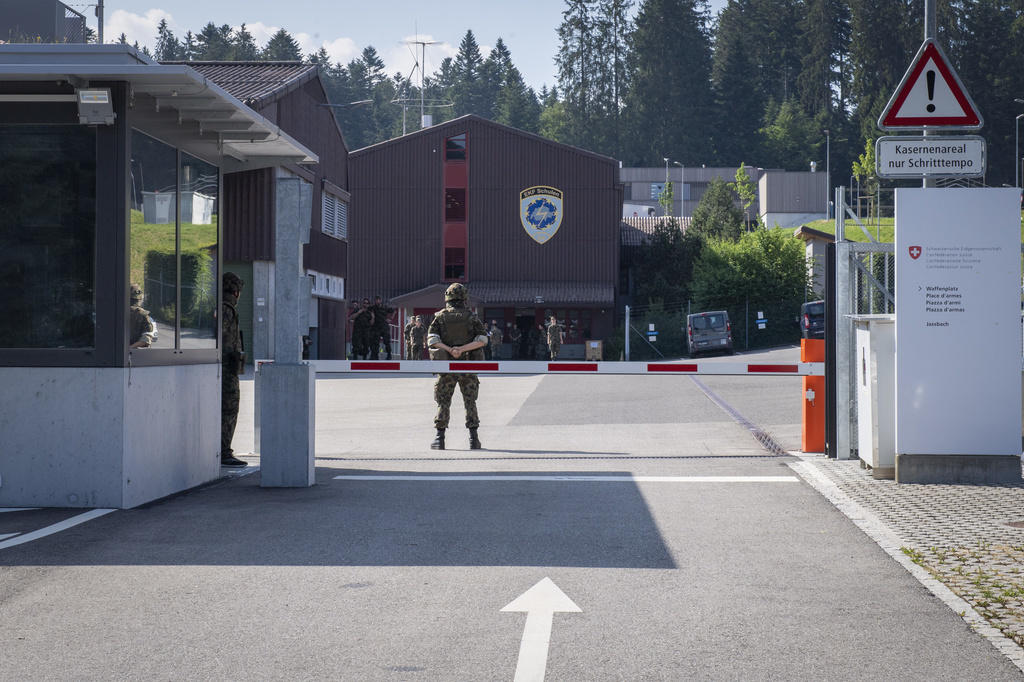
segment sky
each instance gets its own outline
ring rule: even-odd
[[[325,48],[333,63],[345,64],[359,57],[365,47],[372,45],[386,65],[388,75],[399,73],[419,82],[419,73],[413,71],[423,49],[405,44],[409,41],[437,42],[427,46],[424,62],[427,76],[437,71],[443,58],[455,55],[466,32],[471,29],[485,58],[499,37],[504,41],[527,84],[539,91],[543,85],[557,85],[557,70],[553,61],[559,45],[556,31],[566,4],[557,0],[435,0],[431,2],[400,0],[375,1],[272,0],[104,0],[104,42],[116,42],[123,32],[129,43],[154,48],[158,25],[163,18],[179,41],[189,30],[197,35],[208,22],[238,28],[243,22],[261,48],[273,34],[283,27],[299,44],[304,56]],[[86,15],[89,25],[96,30],[95,5],[66,0],[65,4]],[[711,0],[711,12],[716,13],[727,0]]]

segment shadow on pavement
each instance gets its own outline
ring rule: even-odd
[[[119,511],[40,540],[0,550],[0,566],[165,565],[332,566],[524,566],[669,569],[677,567],[637,485],[632,482],[499,481],[428,481],[429,473],[325,468],[317,470],[317,485],[303,489],[259,488],[260,473],[231,479],[141,508]],[[85,510],[41,510],[0,514],[0,535],[13,532],[6,525],[17,525],[21,533],[41,526],[55,515],[64,518]],[[416,481],[334,480],[334,475],[382,475],[416,475]],[[516,474],[546,476],[629,476],[629,472],[525,472]],[[464,476],[494,474],[486,471],[448,472]]]

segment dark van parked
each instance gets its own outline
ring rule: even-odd
[[[727,312],[723,311],[714,311],[687,315],[687,325],[688,350],[691,359],[700,353],[723,351],[729,354],[733,354],[733,343],[730,324]]]
[[[800,321],[802,336],[805,339],[823,339],[825,336],[825,301],[815,301],[802,304]]]

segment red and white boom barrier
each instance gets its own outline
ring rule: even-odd
[[[745,375],[805,377],[810,376],[824,376],[824,362],[802,362],[790,364],[756,364],[737,361],[697,362],[674,361],[654,362],[513,361],[495,361],[365,360],[310,360],[317,374],[335,373],[414,374],[458,373],[535,375],[540,374],[671,375]]]

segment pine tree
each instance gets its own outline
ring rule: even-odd
[[[218,27],[210,21],[196,37],[196,47],[194,59],[198,61],[230,61],[233,54],[233,47],[231,41],[231,27],[226,24]]]
[[[735,199],[733,191],[721,177],[716,176],[712,179],[694,211],[687,232],[704,240],[721,239],[732,241],[737,241],[742,233],[744,213],[735,206]]]
[[[496,122],[529,132],[536,133],[540,132],[540,118],[541,108],[534,91],[525,84],[520,73],[516,67],[510,65],[507,71],[505,82],[496,100],[494,109]]]
[[[984,117],[985,126],[981,133],[987,140],[987,165],[986,184],[991,186],[1014,185],[1023,175],[1016,169],[1019,120],[1015,117],[1024,112],[1024,106],[1014,100],[1024,97],[1024,74],[1020,67],[1024,59],[1024,2],[1017,0],[1009,4],[1002,0],[979,0],[973,3],[971,13],[963,21],[962,30],[966,37],[963,47],[954,52],[950,50],[945,51],[969,94]]]
[[[880,135],[876,123],[886,104],[900,82],[923,36],[919,22],[912,32],[905,27],[913,24],[911,8],[919,3],[910,3],[906,0],[850,0],[851,16],[851,102],[855,104],[854,123],[864,139],[874,140]]]
[[[593,37],[595,33],[595,19],[593,15],[593,0],[566,0],[567,8],[563,13],[563,20],[558,29],[560,48],[555,60],[558,70],[558,82],[562,96],[561,115],[563,119],[559,128],[559,134],[565,136],[558,141],[589,148],[589,139],[596,116],[592,85],[597,67],[598,58]]]
[[[665,156],[688,164],[703,163],[712,156],[711,140],[715,121],[708,113],[715,111],[711,83],[711,50],[706,3],[701,0],[645,0],[640,7],[631,37],[630,72],[630,88],[626,98],[626,115],[634,141],[628,148],[632,154],[624,160],[631,165],[658,165]]]
[[[760,147],[758,134],[764,109],[758,86],[758,68],[748,47],[749,18],[754,15],[750,0],[730,0],[720,13],[715,36],[712,75],[714,85],[716,125],[713,134],[717,165],[734,166],[746,158],[760,164],[755,154]]]
[[[181,47],[167,23],[166,19],[161,19],[158,28],[157,42],[155,47],[154,54],[155,58],[159,61],[174,61],[181,58]]]
[[[804,17],[799,24],[805,49],[802,61],[802,68],[797,80],[801,103],[808,114],[813,116],[820,112],[826,112],[830,117],[834,114],[845,114],[848,94],[845,90],[847,79],[844,72],[846,57],[849,50],[850,30],[848,4],[843,0],[806,0]]]
[[[805,113],[794,97],[780,104],[770,99],[766,108],[764,128],[760,131],[764,146],[761,158],[766,167],[779,168],[791,171],[800,171],[807,170],[810,161],[815,158],[815,147],[819,134],[810,118]]]
[[[233,51],[233,60],[240,61],[255,61],[259,59],[259,49],[255,42],[253,35],[247,29],[246,25],[243,23],[238,31],[233,32],[231,40]]]
[[[473,32],[469,29],[461,41],[459,50],[451,65],[455,82],[449,93],[453,106],[454,116],[474,114],[490,119],[493,98],[489,103],[487,97],[488,83],[485,79],[483,71],[484,61]]]
[[[760,96],[766,99],[770,97],[778,101],[786,101],[797,94],[797,78],[801,68],[801,50],[803,43],[798,26],[805,3],[795,0],[751,0],[750,4],[754,11],[746,38],[753,58],[758,64]]]
[[[188,31],[183,38],[182,43],[181,59],[185,61],[193,61],[196,59],[197,49],[197,40],[195,35],[190,31]]]
[[[301,50],[298,44],[286,30],[282,28],[277,31],[270,39],[262,51],[262,59],[266,61],[301,61],[302,57]]]
[[[632,0],[599,0],[596,18],[598,52],[596,62],[596,69],[593,82],[595,94],[596,114],[599,118],[596,131],[598,138],[593,140],[594,150],[613,156],[621,156],[623,149],[622,108],[628,87],[628,39],[632,27],[628,15],[633,4]]]

